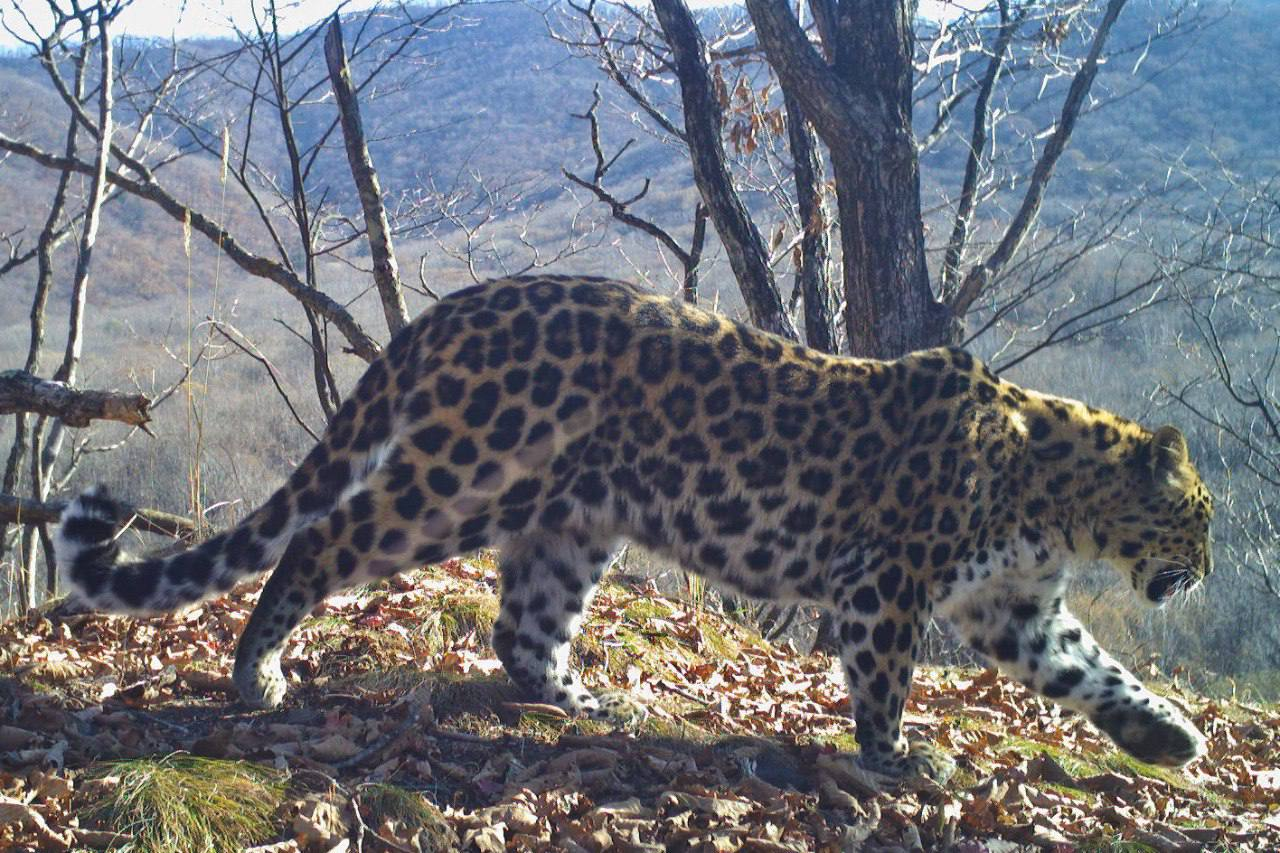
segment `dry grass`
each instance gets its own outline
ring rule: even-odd
[[[98,775],[96,788],[104,793],[88,807],[88,819],[101,827],[133,837],[127,849],[141,853],[185,853],[207,851],[231,853],[270,838],[277,830],[276,817],[286,792],[282,775],[260,765],[177,754],[158,759],[140,759],[109,763]]]

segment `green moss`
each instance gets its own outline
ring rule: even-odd
[[[86,816],[98,825],[133,837],[128,849],[142,853],[186,853],[194,851],[233,852],[270,839],[276,832],[274,817],[284,802],[285,784],[283,776],[272,769],[245,762],[221,761],[180,754],[158,759],[138,759],[105,764],[98,777],[115,777],[119,780],[101,800],[90,804]]]
[[[1119,751],[1110,751],[1101,758],[1100,764],[1105,769],[1128,775],[1135,775],[1164,782],[1176,788],[1191,790],[1195,787],[1178,770],[1149,764]]]
[[[1014,752],[1023,757],[1032,758],[1042,755],[1046,755],[1055,761],[1068,773],[1075,777],[1095,775],[1106,768],[1102,765],[1082,758],[1077,754],[1063,748],[1040,742],[1017,737],[1005,737],[996,745],[997,749]]]

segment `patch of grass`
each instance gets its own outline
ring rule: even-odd
[[[98,778],[111,777],[119,779],[98,802],[91,804],[87,816],[101,826],[133,836],[129,849],[141,853],[186,853],[194,851],[231,852],[267,840],[276,833],[275,817],[285,798],[285,779],[278,771],[250,763],[208,759],[177,753],[161,759],[140,759],[112,762],[104,767]]]
[[[500,610],[496,596],[484,593],[445,594],[432,602],[430,608],[422,612],[422,620],[413,633],[423,639],[431,650],[439,652],[473,631],[486,644]]]
[[[414,647],[400,632],[380,631],[354,625],[342,619],[343,626],[341,630],[318,632],[312,642],[312,647],[321,653],[319,660],[318,674],[337,676],[355,668],[377,667],[387,662],[414,658]]]
[[[1179,770],[1149,764],[1120,751],[1114,749],[1100,758],[1102,768],[1126,775],[1134,775],[1161,781],[1180,789],[1193,789],[1192,785]]]
[[[376,829],[386,823],[397,825],[400,835],[412,835],[418,832],[425,833],[430,844],[422,849],[449,849],[457,844],[457,838],[439,810],[420,794],[394,785],[377,783],[363,786],[360,791],[360,803],[367,823]]]
[[[689,721],[679,718],[668,719],[650,715],[641,725],[640,732],[647,736],[662,739],[669,739],[692,744],[704,744],[713,741],[717,736]]]
[[[636,597],[623,608],[623,614],[632,621],[642,623],[654,618],[669,618],[672,614],[671,609],[660,599]]]
[[[1046,789],[1054,791],[1062,795],[1072,799],[1081,801],[1091,806],[1099,799],[1098,795],[1066,785],[1041,780],[1038,784]]]
[[[979,775],[968,770],[963,767],[958,767],[947,782],[947,787],[953,790],[965,790],[977,786],[982,780]]]
[[[697,639],[693,640],[683,631],[672,633],[663,623],[676,617],[669,603],[644,595],[637,595],[634,589],[607,581],[601,594],[619,606],[622,618],[604,643],[592,630],[585,631],[580,640],[580,658],[587,667],[599,666],[612,676],[620,676],[633,664],[651,676],[670,677],[669,665],[674,662],[686,663],[703,661],[710,657],[737,657],[745,646],[756,644],[745,631],[706,611],[682,614],[677,617],[684,628],[692,618],[697,629]],[[738,639],[740,633],[747,639]]]
[[[854,731],[822,735],[814,738],[814,742],[830,746],[841,752],[855,754],[860,750]]]
[[[583,717],[572,717],[566,718],[551,714],[546,714],[534,711],[526,711],[521,714],[515,725],[521,733],[546,743],[553,743],[566,733],[590,737],[603,737],[614,732],[616,727],[608,720],[596,720]]]
[[[381,667],[354,673],[334,679],[332,684],[344,689],[352,689],[365,692],[406,694],[427,682],[439,678],[438,674],[425,671],[420,667],[413,665],[395,665],[388,667]]]
[[[704,612],[697,615],[697,624],[706,652],[716,657],[729,659],[738,657],[745,646],[760,647],[767,644],[747,626],[738,626],[736,631],[726,625],[724,620],[715,618]],[[734,634],[744,634],[745,642],[740,641]]]

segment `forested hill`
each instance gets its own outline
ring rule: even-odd
[[[383,187],[395,198],[411,198],[426,187],[443,188],[482,177],[493,184],[521,183],[520,205],[547,207],[567,230],[577,205],[567,203],[561,167],[584,168],[591,155],[585,123],[571,116],[590,106],[592,87],[603,79],[592,63],[575,57],[548,36],[549,25],[569,33],[576,25],[554,8],[545,16],[519,3],[467,7],[452,14],[447,25],[414,48],[415,76],[408,86],[370,89],[362,105]],[[1168,10],[1168,0],[1130,3],[1112,36],[1112,46],[1127,47],[1101,74],[1095,94],[1117,98],[1084,117],[1056,174],[1053,199],[1067,204],[1089,198],[1100,185],[1126,180],[1158,180],[1168,159],[1184,157],[1203,162],[1208,147],[1236,169],[1266,174],[1280,164],[1280,89],[1264,82],[1280,78],[1280,29],[1274,25],[1275,5],[1267,0],[1202,3],[1200,17],[1215,23],[1147,44],[1152,21]],[[686,223],[692,198],[688,168],[680,153],[631,125],[627,106],[604,84],[605,147],[612,151],[633,137],[636,142],[610,175],[621,194],[638,190],[645,176],[654,180],[641,212],[659,222]],[[108,220],[99,276],[104,295],[163,292],[182,277],[169,252],[155,250],[153,234],[173,231],[172,223],[139,203],[125,201]],[[0,129],[55,147],[62,134],[62,114],[39,66],[16,50],[0,61]],[[0,229],[12,233],[24,224],[33,235],[52,184],[34,179],[36,167],[12,159],[0,166]],[[927,198],[954,189],[960,180],[970,106],[965,104],[948,139],[921,158]],[[996,144],[1010,146],[1050,125],[1065,77],[1049,83],[1042,103],[1012,117]],[[197,199],[213,193],[218,170],[211,156],[200,155],[172,167],[168,184]],[[350,178],[340,149],[317,161],[308,183],[349,193]],[[297,132],[304,142],[325,130],[332,118],[327,104],[296,112]],[[210,41],[187,45],[193,52],[213,56],[230,44]],[[922,126],[932,121],[932,108],[924,103],[917,118]],[[124,51],[152,50],[156,63],[167,53],[135,43]],[[232,104],[211,103],[203,92],[200,109],[232,108]],[[1039,89],[1038,79],[1021,81],[1028,93]],[[707,11],[708,21],[736,13]],[[225,215],[234,227],[238,213],[234,208]],[[139,277],[139,268],[162,274]]]

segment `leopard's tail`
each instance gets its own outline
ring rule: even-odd
[[[63,511],[53,541],[60,580],[76,602],[94,610],[119,613],[145,614],[169,612],[228,591],[239,582],[275,567],[293,536],[330,512],[339,503],[359,491],[364,480],[385,461],[390,445],[369,447],[367,451],[336,459],[323,440],[273,496],[236,526],[185,551],[161,558],[131,560],[121,552],[118,539],[130,520],[129,512],[100,485],[79,494]]]

